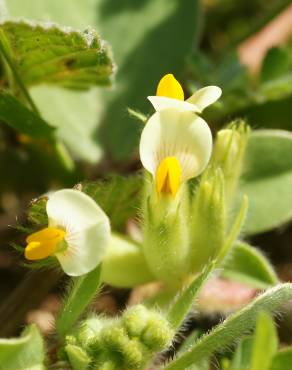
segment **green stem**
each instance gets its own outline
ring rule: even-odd
[[[74,325],[86,308],[91,302],[97,294],[99,290],[101,282],[100,279],[101,266],[99,264],[94,270],[83,276],[74,279],[73,284],[68,295],[67,299],[65,299],[63,309],[62,309],[56,322],[56,327],[57,331],[61,338],[64,338],[72,329]]]

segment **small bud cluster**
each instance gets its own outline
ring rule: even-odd
[[[174,331],[164,317],[157,312],[148,310],[142,304],[128,309],[118,320],[93,317],[84,321],[76,335],[67,337],[65,350],[69,361],[72,367],[79,370],[85,368],[107,370],[134,370],[145,369],[149,361],[156,353],[165,349],[170,345],[174,335]]]

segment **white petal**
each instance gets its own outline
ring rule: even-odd
[[[186,100],[186,102],[193,104],[198,108],[197,112],[201,112],[208,106],[212,104],[219,99],[222,93],[222,91],[219,87],[215,86],[208,86],[203,88],[196,91],[191,97]]]
[[[145,126],[142,133],[140,143],[140,156],[142,164],[148,171],[154,175],[159,164],[164,158],[171,156],[175,156],[178,160],[182,168],[182,181],[198,176],[204,170],[210,159],[212,148],[212,135],[209,127],[205,121],[192,112],[181,112],[174,109],[167,109],[152,115]]]
[[[101,222],[88,228],[76,233],[70,234],[66,239],[69,247],[65,252],[56,254],[56,255],[65,273],[71,276],[79,276],[87,273],[94,269],[104,258],[109,239],[110,231],[109,222]]]
[[[49,219],[49,226],[60,227],[65,229],[67,234],[65,239],[68,244],[68,248],[64,252],[55,254],[66,274],[73,276],[77,276],[82,275],[94,269],[101,261],[106,251],[107,243],[110,237],[110,224],[107,216],[92,198],[79,191],[71,189],[65,189],[56,192],[50,196],[47,205],[47,212]]]
[[[147,96],[148,99],[151,103],[156,111],[160,111],[171,108],[174,108],[180,111],[186,111],[199,112],[200,110],[197,106],[193,104],[186,101],[171,98],[167,97],[157,96]]]

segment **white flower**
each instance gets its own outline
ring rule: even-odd
[[[161,111],[165,109],[172,108],[182,111],[191,111],[196,113],[200,113],[208,106],[212,104],[220,98],[222,91],[219,87],[215,86],[208,86],[198,90],[190,97],[186,100],[184,100],[184,93],[182,88],[179,82],[175,78],[172,74],[166,74],[160,81],[158,85],[157,90],[156,96],[147,96],[156,111]]]
[[[50,196],[47,202],[46,209],[49,221],[48,227],[30,235],[26,240],[28,244],[25,249],[25,257],[30,260],[36,260],[45,258],[54,255],[59,261],[65,273],[71,276],[79,276],[87,273],[94,269],[102,260],[106,251],[106,247],[110,237],[110,224],[107,216],[94,200],[85,194],[79,191],[70,189],[66,189],[57,191]]]
[[[194,113],[190,111],[183,111],[173,108],[170,108],[157,112],[150,117],[143,130],[140,141],[140,155],[141,161],[145,169],[149,171],[155,178],[156,182],[156,187],[158,194],[165,193],[175,196],[181,183],[189,179],[197,176],[204,170],[208,163],[212,152],[212,135],[209,127],[205,121]]]

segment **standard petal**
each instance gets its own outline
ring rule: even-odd
[[[65,239],[68,244],[67,250],[61,253],[57,253],[56,256],[60,262],[64,270],[68,275],[75,276],[84,274],[95,268],[101,261],[105,253],[107,242],[110,236],[110,227],[108,218],[106,215],[93,199],[79,191],[71,189],[66,189],[55,192],[51,195],[47,203],[47,211],[50,227],[60,227],[66,230],[66,235]]]
[[[104,220],[78,232],[70,234],[66,239],[68,245],[68,249],[62,253],[58,253],[55,255],[59,261],[65,273],[70,276],[78,276],[86,274],[95,268],[103,260],[110,237],[110,229],[109,222]]]
[[[182,112],[175,109],[168,109],[160,112],[156,112],[148,121],[143,130],[140,142],[140,156],[143,166],[151,173],[155,175],[157,168],[163,159],[167,157],[176,157],[178,160],[182,169],[182,180],[184,181],[197,176],[204,170],[210,159],[212,148],[212,135],[209,127],[205,121],[192,112]]]
[[[198,112],[201,110],[193,104],[189,102],[172,98],[159,96],[148,96],[147,98],[151,103],[156,111],[162,111],[162,110],[174,108],[180,111],[187,111]]]
[[[212,104],[219,99],[222,93],[222,91],[219,87],[215,86],[208,86],[198,90],[189,98],[185,101],[191,104],[196,106],[198,108],[197,112],[201,112],[208,106]]]

